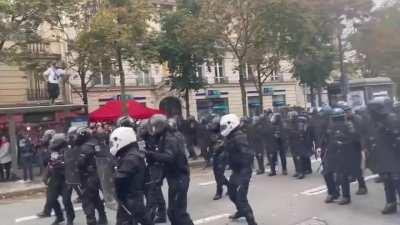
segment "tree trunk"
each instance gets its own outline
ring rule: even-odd
[[[339,59],[340,64],[341,82],[342,96],[344,101],[347,101],[348,88],[348,77],[346,71],[345,73],[344,60],[344,53],[342,40],[341,36],[341,32],[339,32],[339,34],[337,36],[338,43]]]
[[[243,117],[247,117],[248,116],[247,105],[247,95],[246,91],[244,75],[244,71],[245,65],[242,59],[240,59],[239,62],[239,82],[241,93],[242,105]]]
[[[321,107],[323,103],[322,100],[322,89],[320,86],[317,90],[318,102],[318,106]]]
[[[311,105],[312,107],[316,107],[315,95],[315,91],[313,86],[310,86],[310,91]]]
[[[116,52],[118,67],[118,72],[120,76],[120,81],[121,97],[122,109],[122,113],[124,116],[128,116],[127,101],[126,97],[125,80],[125,75],[123,67],[121,52],[121,50],[119,46],[116,46]]]
[[[190,102],[189,93],[190,95],[189,89],[185,89],[185,94],[184,94],[186,109],[186,118],[189,118],[190,114]]]
[[[85,106],[84,112],[86,116],[87,114],[88,116],[88,94],[87,85],[85,79],[85,74],[80,74],[81,82],[82,99],[83,103]]]
[[[258,95],[259,97],[261,113],[264,111],[263,92],[263,84],[261,80],[261,72],[260,65],[257,65],[257,86],[259,86],[255,88],[257,88]]]

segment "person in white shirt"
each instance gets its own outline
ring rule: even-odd
[[[59,97],[60,92],[59,83],[65,74],[65,71],[62,69],[57,67],[56,63],[52,63],[51,67],[46,70],[43,74],[48,83],[48,91],[49,97],[51,104],[54,104],[55,100]]]
[[[0,148],[0,178],[2,181],[11,179],[10,178],[10,173],[12,160],[11,157],[10,149],[10,145],[6,137],[4,135],[1,139]]]

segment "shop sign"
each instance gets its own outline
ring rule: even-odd
[[[23,119],[24,123],[35,123],[48,122],[55,121],[55,113],[53,112],[44,112],[40,113],[27,113],[23,115]]]
[[[71,127],[76,127],[87,126],[87,124],[88,118],[85,116],[77,116],[79,117],[74,117],[71,121]]]

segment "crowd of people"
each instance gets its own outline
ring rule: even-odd
[[[308,112],[299,108],[294,108],[284,112],[276,112],[268,111],[259,116],[241,119],[233,114],[220,116],[214,115],[203,118],[198,122],[190,116],[187,120],[156,115],[147,120],[135,121],[129,117],[121,117],[113,127],[100,124],[90,127],[71,127],[66,134],[57,133],[53,130],[46,131],[42,139],[42,144],[48,147],[49,156],[46,162],[47,174],[43,181],[48,185],[47,198],[41,217],[50,216],[51,209],[55,211],[56,219],[53,225],[63,222],[64,216],[57,198],[62,197],[67,219],[67,225],[72,225],[75,216],[71,200],[72,191],[75,190],[81,200],[88,225],[103,225],[108,223],[104,202],[111,195],[118,205],[116,221],[118,225],[139,224],[146,225],[166,222],[168,217],[172,225],[192,225],[193,221],[187,211],[187,197],[190,180],[190,172],[188,158],[196,159],[195,145],[200,147],[202,156],[213,169],[216,183],[216,193],[213,199],[218,200],[222,198],[225,186],[229,197],[237,211],[229,218],[234,220],[244,217],[249,225],[257,225],[255,217],[247,197],[255,160],[257,161],[257,175],[266,174],[265,164],[269,165],[270,169],[268,175],[272,177],[278,174],[278,156],[280,160],[280,171],[282,175],[288,175],[287,154],[291,154],[295,167],[292,175],[297,179],[303,179],[312,172],[311,157],[321,158],[321,172],[328,188],[326,203],[336,202],[340,205],[351,204],[350,181],[357,180],[359,184],[357,194],[362,195],[368,192],[363,176],[362,162],[365,154],[369,169],[381,176],[384,187],[387,204],[381,213],[390,214],[397,212],[396,193],[400,193],[400,129],[400,114],[390,99],[378,98],[371,101],[365,109],[352,110],[345,102],[340,102],[333,107],[325,106],[321,109]],[[164,198],[162,187],[164,179],[168,185],[168,203]],[[112,178],[103,176],[107,170],[111,170]],[[227,169],[232,170],[229,179],[224,175]]]

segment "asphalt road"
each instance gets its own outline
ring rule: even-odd
[[[322,177],[315,173],[304,180],[296,180],[290,176],[283,176],[269,177],[265,175],[253,176],[249,194],[249,199],[255,213],[259,225],[319,225],[323,224],[336,225],[400,225],[400,211],[397,215],[383,216],[379,213],[384,205],[383,185],[374,183],[371,176],[366,175],[370,179],[367,183],[370,192],[365,196],[359,196],[353,195],[353,204],[346,206],[340,206],[336,204],[327,205],[323,201],[326,195]],[[211,201],[215,191],[215,187],[211,170],[193,169],[189,198],[189,211],[195,224],[222,225],[246,224],[245,220],[231,221],[226,217],[234,212],[234,208],[227,196],[223,199],[218,201]],[[28,198],[0,201],[0,225],[7,225],[15,224],[22,225],[49,225],[55,218],[37,219],[34,215],[42,208],[44,200],[42,196],[29,196]],[[85,216],[77,203],[77,217],[74,224],[85,225]],[[108,210],[109,224],[115,224],[115,212]],[[355,183],[352,187],[352,194],[358,189]],[[315,169],[319,163],[315,161],[314,165]]]

